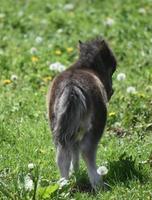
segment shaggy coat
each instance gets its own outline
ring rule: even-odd
[[[107,103],[110,99],[113,93],[112,82],[112,76],[116,68],[116,60],[113,53],[104,39],[100,38],[83,43],[79,40],[79,59],[70,67],[55,78],[50,89],[48,96],[48,106],[49,120],[54,140],[57,150],[57,161],[61,176],[67,179],[69,175],[70,165],[76,170],[78,169],[79,161],[79,152],[81,152],[83,158],[86,163],[90,180],[92,187],[96,189],[102,183],[100,175],[97,172],[96,161],[96,152],[99,141],[103,133],[107,117]]]

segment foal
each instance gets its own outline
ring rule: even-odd
[[[49,121],[53,135],[54,141],[57,151],[57,162],[61,176],[68,180],[70,167],[71,164],[76,172],[79,166],[79,153],[81,152],[84,160],[86,164],[91,185],[95,189],[102,184],[101,176],[97,173],[96,156],[97,147],[100,139],[103,133],[107,117],[107,103],[110,99],[113,93],[112,82],[112,76],[116,68],[116,60],[114,55],[105,40],[100,38],[83,43],[79,40],[79,59],[70,67],[55,78],[50,89],[48,96],[48,103]]]

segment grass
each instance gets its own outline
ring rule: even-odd
[[[151,135],[152,127],[152,67],[151,63],[152,57],[152,40],[151,36],[152,28],[152,2],[148,0],[133,1],[129,0],[124,1],[118,0],[73,1],[74,8],[66,9],[68,1],[64,0],[57,1],[53,0],[35,1],[1,0],[0,13],[0,128],[0,199],[85,199],[89,200],[94,199],[112,199],[110,200],[128,199],[132,200],[141,199],[147,200],[152,198],[152,148],[152,139]],[[84,40],[95,37],[102,34],[108,40],[114,51],[118,60],[118,68],[113,78],[115,93],[111,100],[109,107],[109,115],[107,125],[104,136],[101,141],[99,146],[97,160],[98,165],[105,165],[109,171],[103,180],[110,185],[109,190],[94,193],[90,190],[85,165],[81,161],[81,169],[76,181],[74,176],[71,178],[70,183],[62,188],[58,186],[59,173],[55,163],[55,150],[50,135],[50,131],[47,123],[45,99],[50,80],[58,73],[49,70],[49,63],[59,62],[68,66],[77,59],[77,44],[79,39]],[[25,187],[25,177],[29,176],[34,181],[34,187],[31,191],[27,191]],[[127,78],[123,81],[117,81],[117,75],[121,72],[125,73]],[[135,87],[137,92],[133,94],[125,92],[129,86]],[[113,19],[113,24],[108,26],[107,21],[108,18]],[[12,74],[17,75],[17,80],[10,81]],[[34,163],[34,169],[28,169],[28,163]],[[30,52],[33,47],[38,50],[34,53]],[[72,48],[70,51],[66,48]]]

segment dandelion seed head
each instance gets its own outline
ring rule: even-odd
[[[29,163],[28,165],[28,169],[30,169],[30,170],[34,168],[35,165],[33,163]]]
[[[144,58],[145,54],[145,53],[142,49],[141,54]]]
[[[137,93],[136,88],[132,86],[129,86],[126,91],[127,91],[127,93],[133,94]]]
[[[55,62],[57,63],[53,63],[49,65],[49,69],[52,71],[56,71],[61,72],[65,70],[65,66],[59,62]]]
[[[63,28],[62,30],[61,28],[57,30],[57,34],[58,32],[59,34],[63,32]]]
[[[41,24],[46,25],[47,25],[47,20],[46,19],[42,19],[41,22]]]
[[[1,48],[0,51],[0,55],[4,55],[4,52]]]
[[[143,15],[143,14],[147,13],[146,12],[145,8],[139,8],[138,11],[138,13]]]
[[[18,16],[21,17],[25,14],[24,13],[22,10],[18,12]]]
[[[126,75],[123,73],[119,73],[117,76],[117,80],[120,81],[122,81],[126,79]]]
[[[68,184],[68,180],[64,178],[61,178],[58,182],[58,184],[61,186],[59,187],[63,187]]]
[[[34,189],[34,182],[33,181],[29,175],[26,175],[24,179],[24,186],[26,191],[30,191]]]
[[[130,50],[132,47],[132,42],[129,41],[127,45]]]
[[[12,76],[11,74],[11,79],[12,81],[16,81],[18,79],[17,75],[13,74]]]
[[[108,172],[108,170],[106,166],[101,166],[97,169],[97,173],[102,176],[107,174]]]
[[[109,17],[109,18],[106,19],[104,23],[106,26],[110,26],[109,27],[114,25],[115,21],[115,20]]]
[[[0,13],[0,19],[2,19],[6,16],[5,15],[4,13]]]
[[[152,85],[148,85],[146,88],[146,91],[152,92]]]
[[[42,37],[38,36],[37,36],[35,40],[36,43],[38,44],[42,43],[43,39]]]
[[[34,47],[33,46],[30,50],[30,52],[32,55],[37,53],[37,49]]]
[[[74,9],[74,5],[72,4],[65,4],[63,8],[64,8],[65,11],[70,11]]]
[[[121,123],[119,122],[115,122],[114,125],[114,127],[118,128],[116,127],[121,127]]]

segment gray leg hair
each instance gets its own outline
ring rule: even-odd
[[[96,158],[96,154],[98,142],[93,140],[93,134],[89,133],[88,132],[82,141],[81,140],[81,145],[80,147],[82,152],[82,156],[86,164],[88,172],[88,174],[90,181],[91,184],[94,189],[98,189],[100,186],[104,186],[103,185],[102,177],[97,173]]]
[[[71,168],[70,166],[71,173],[72,171],[77,172],[79,168],[79,144],[78,143],[76,144],[72,147],[71,148],[72,157]]]
[[[60,145],[58,145],[57,148],[57,163],[60,171],[61,177],[65,177],[63,178],[68,179],[69,177],[69,172],[71,160],[71,151],[67,148]]]

